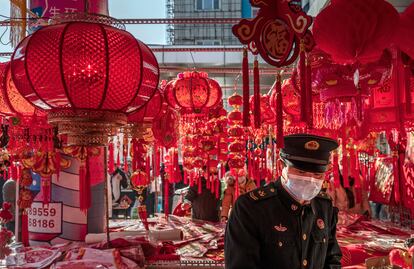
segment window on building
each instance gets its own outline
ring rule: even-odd
[[[213,10],[217,10],[220,9],[220,0],[195,0],[196,2],[196,10],[205,11]]]
[[[252,18],[255,18],[256,17],[259,10],[259,8],[253,7],[252,8]]]
[[[221,45],[221,40],[197,40],[196,43],[196,45],[200,45],[213,46]]]

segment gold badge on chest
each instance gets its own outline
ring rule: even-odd
[[[287,227],[286,227],[281,224],[277,225],[276,226],[275,224],[274,229],[279,232],[284,232],[288,230]]]

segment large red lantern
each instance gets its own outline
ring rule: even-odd
[[[204,72],[198,72],[194,71],[192,72],[186,72],[178,74],[177,78],[169,82],[166,86],[164,95],[168,104],[173,108],[179,110],[184,113],[199,113],[204,112],[211,108],[213,108],[221,102],[222,92],[221,87],[215,80],[208,78],[208,74]]]
[[[85,144],[104,144],[108,134],[113,134],[113,128],[126,123],[126,115],[134,112],[146,104],[153,95],[158,84],[159,74],[158,64],[151,50],[143,43],[124,30],[124,26],[116,23],[117,28],[113,26],[115,21],[106,17],[105,25],[101,17],[70,14],[69,22],[65,22],[65,14],[61,19],[62,23],[45,27],[37,31],[23,40],[17,47],[12,57],[11,66],[13,80],[19,92],[30,102],[36,106],[49,111],[49,122],[53,123],[58,125],[60,133],[68,134],[68,143]]]
[[[318,47],[332,56],[335,61],[341,63],[355,63],[353,62],[366,63],[371,62],[379,59],[384,49],[388,47],[391,43],[395,32],[395,27],[398,26],[399,18],[398,13],[392,5],[384,0],[333,0],[316,18],[313,27],[313,34]]]

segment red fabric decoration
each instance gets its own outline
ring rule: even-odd
[[[399,14],[391,4],[383,0],[335,0],[318,14],[313,25],[313,34],[318,47],[332,56],[334,60],[340,63],[353,63],[358,62],[363,64],[379,59],[384,49],[390,46],[395,33],[395,28],[399,22]]]
[[[253,110],[254,116],[254,127],[256,128],[260,128],[261,123],[260,118],[260,107],[261,109],[260,102],[260,79],[258,63],[257,56],[254,61],[254,67],[253,71],[254,79],[254,112]]]
[[[243,126],[247,128],[250,124],[249,109],[249,98],[250,94],[249,87],[249,75],[248,56],[247,49],[245,48],[243,52],[242,70],[243,90]]]
[[[164,91],[164,95],[169,106],[179,110],[183,113],[199,113],[207,111],[211,108],[215,108],[221,100],[222,94],[221,86],[215,80],[208,78],[208,74],[204,72],[198,72],[194,71],[190,72],[179,73],[176,79],[174,79],[167,84]]]
[[[21,240],[24,246],[27,247],[29,246],[29,241],[28,224],[28,216],[25,208],[22,212],[21,219]]]
[[[269,64],[277,67],[286,66],[294,62],[297,58],[301,40],[305,41],[310,51],[313,45],[313,39],[311,34],[308,30],[312,22],[312,18],[302,11],[301,6],[289,1],[261,0],[263,1],[251,1],[252,6],[261,8],[254,19],[242,19],[238,24],[233,26],[232,30],[234,35],[238,38],[241,43],[247,45],[253,53],[258,54]]]
[[[158,84],[159,76],[158,64],[154,55],[148,47],[128,32],[105,24],[101,21],[97,23],[85,22],[86,18],[78,18],[84,21],[74,21],[43,27],[24,39],[17,47],[11,61],[11,67],[12,77],[19,92],[31,103],[41,109],[49,110],[49,121],[52,114],[58,123],[63,118],[83,122],[86,118],[90,121],[96,121],[115,124],[114,117],[122,122],[126,120],[126,114],[136,111],[147,103],[154,93]]]

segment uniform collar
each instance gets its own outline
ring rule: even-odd
[[[313,198],[309,204],[301,204],[292,197],[286,190],[282,185],[280,176],[279,179],[274,183],[277,190],[277,192],[281,199],[280,199],[282,203],[288,210],[295,214],[300,214],[298,213],[302,212],[302,208],[311,208],[313,213],[317,212],[315,202]]]

